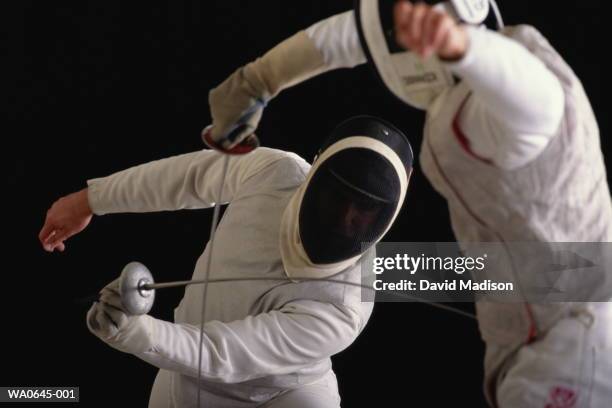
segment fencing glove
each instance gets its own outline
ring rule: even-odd
[[[213,123],[208,136],[204,134],[205,140],[209,136],[214,143],[225,149],[230,149],[239,143],[256,130],[266,104],[282,90],[304,81],[325,71],[326,67],[323,56],[316,47],[305,31],[301,31],[277,45],[263,56],[236,71],[222,83],[209,93],[209,102]]]
[[[100,293],[100,301],[94,303],[88,312],[86,320],[88,329],[95,335],[112,347],[126,353],[137,354],[152,350],[154,346],[154,324],[156,319],[148,315],[130,316],[123,310],[119,293],[119,278],[105,287]]]

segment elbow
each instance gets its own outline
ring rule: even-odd
[[[553,77],[550,83],[546,86],[542,86],[539,91],[530,95],[525,95],[520,102],[512,106],[508,106],[506,110],[501,109],[496,112],[491,112],[502,126],[506,128],[522,134],[536,134],[544,136],[551,137],[557,133],[563,119],[565,108],[565,95],[562,87],[558,80]]]
[[[298,357],[303,363],[317,361],[330,357],[342,351],[352,344],[359,334],[363,326],[360,314],[356,311],[343,305],[321,304],[322,308],[317,311],[309,310],[307,316],[302,315],[300,329],[292,337],[296,340],[290,342],[290,354]]]
[[[331,355],[339,353],[351,345],[356,339],[360,333],[363,326],[361,317],[357,312],[349,308],[344,310],[344,319],[341,320],[337,328],[337,337],[338,341],[334,350],[331,350]]]
[[[322,331],[323,335],[320,340],[320,345],[317,349],[319,350],[319,359],[323,358],[327,358],[339,353],[349,347],[356,339],[360,333],[363,327],[362,318],[358,312],[348,307],[338,307],[339,312],[334,320],[326,322],[327,329]]]

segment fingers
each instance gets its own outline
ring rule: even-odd
[[[53,231],[55,227],[47,221],[46,221],[41,230],[39,233],[38,237],[42,245],[46,240],[47,240]]]
[[[55,230],[51,230],[50,232],[40,238],[42,244],[45,251],[52,252],[54,246],[53,243],[53,238],[56,233]]]
[[[122,310],[123,310],[122,302],[121,301],[121,297],[116,293],[112,292],[108,290],[103,290],[103,291],[100,297],[100,300],[105,303],[117,309]]]
[[[411,49],[412,49],[418,52],[422,51],[423,23],[426,19],[428,12],[428,6],[423,3],[417,3],[412,10],[408,28],[409,34],[409,40],[411,43]]]
[[[45,250],[51,252],[52,247],[49,242],[55,233],[56,227],[50,222],[48,216],[38,236],[40,242]]]
[[[444,14],[436,10],[431,10],[431,12],[428,12],[423,20],[422,24],[421,45],[421,49],[423,57],[427,58],[431,56],[435,50],[434,47],[433,40],[437,35],[437,28],[439,24],[444,18]]]
[[[230,149],[240,142],[243,139],[250,134],[251,128],[246,124],[241,124],[227,134],[222,142],[222,146],[227,149]]]
[[[122,310],[115,307],[109,304],[102,303],[102,308],[107,318],[109,318],[112,323],[117,330],[119,330],[127,325],[128,317]]]
[[[394,17],[396,37],[396,41],[405,48],[410,48],[409,40],[409,36],[410,30],[409,28],[410,18],[412,14],[413,5],[407,1],[398,1],[394,7]]]
[[[56,229],[50,237],[46,244],[50,248],[50,252],[51,252],[57,249],[62,253],[65,248],[64,240],[65,241],[73,235],[65,229],[59,228],[61,229]]]
[[[86,320],[87,327],[89,328],[90,332],[95,333],[100,330],[100,327],[96,320],[97,310],[97,302],[94,302],[92,306],[87,313]]]
[[[260,101],[256,101],[255,105],[251,108],[238,119],[237,122],[226,129],[221,128],[217,131],[215,127],[212,128],[212,136],[225,150],[230,150],[242,142],[248,137],[254,133],[261,118],[263,113],[264,103]],[[221,134],[215,134],[218,132],[225,132]]]
[[[60,228],[56,230],[55,229],[55,234],[53,237],[53,243],[56,245],[62,243],[74,235],[76,233],[72,230],[67,228]]]
[[[117,336],[122,328],[126,326],[129,318],[125,313],[109,304],[102,301],[98,302],[95,302],[87,313],[86,322],[88,329],[94,334],[104,340],[109,340]]]
[[[57,222],[47,222],[39,234],[39,238],[44,249],[49,252],[53,252],[55,250],[62,252],[65,250],[65,246],[64,242],[81,231],[84,228],[73,223],[61,220]]]
[[[106,291],[109,291],[117,295],[120,295],[119,287],[119,283],[121,279],[120,277],[114,280],[105,286],[100,293],[101,294]]]
[[[88,329],[97,336],[103,339],[107,339],[115,335],[118,331],[117,325],[112,320],[110,316],[106,312],[103,304],[99,302],[94,302],[87,314],[86,321]]]
[[[39,233],[38,237],[44,249],[49,252],[56,250],[61,252],[65,250],[64,241],[83,230],[89,223],[93,215],[89,206],[87,195],[87,189],[61,198],[55,202],[47,212],[44,225]]]
[[[118,327],[109,315],[106,309],[102,303],[98,303],[97,307],[96,316],[96,322],[100,328],[98,332],[101,337],[107,339],[111,338],[116,335],[118,331]]]
[[[430,52],[436,52],[442,56],[447,53],[446,46],[452,34],[452,30],[457,27],[455,22],[449,15],[442,13],[438,13],[438,16],[431,21],[430,37],[427,42]]]
[[[435,54],[440,55],[449,38],[457,26],[454,20],[446,13],[424,3],[413,4],[406,2],[397,2],[394,11],[396,39],[400,45],[417,53],[424,58],[428,58]]]
[[[53,252],[57,250],[61,252],[65,251],[65,246],[64,241],[70,237],[71,235],[64,233],[62,233],[60,229],[55,229],[45,238],[43,238],[41,242],[45,251],[49,252]]]

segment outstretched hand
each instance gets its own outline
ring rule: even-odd
[[[459,24],[446,12],[425,3],[414,3],[404,0],[396,3],[394,10],[394,17],[396,37],[398,44],[417,53],[423,58],[428,58],[434,55],[447,60],[459,60],[464,56],[468,48],[468,36],[463,26]]]
[[[49,252],[57,250],[61,252],[65,251],[65,241],[74,235],[85,229],[90,222],[93,214],[89,206],[86,189],[80,191],[61,198],[55,202],[47,212],[45,222],[39,234],[39,239],[44,249]]]

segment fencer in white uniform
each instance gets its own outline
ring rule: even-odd
[[[596,120],[581,82],[562,58],[535,28],[528,26],[505,27],[501,32],[454,22],[445,29],[460,27],[467,36],[467,50],[455,61],[437,61],[439,67],[449,73],[449,83],[437,88],[424,88],[407,95],[407,103],[426,110],[427,116],[420,156],[423,171],[437,190],[448,202],[453,229],[459,242],[612,242],[612,207]],[[486,345],[485,370],[485,392],[491,405],[499,407],[609,407],[612,402],[612,309],[611,304],[594,302],[545,304],[495,303],[477,303],[479,327]],[[260,119],[262,106],[254,101],[268,101],[285,88],[332,69],[354,67],[372,59],[376,51],[387,52],[386,43],[364,45],[364,25],[368,23],[363,8],[330,17],[284,41],[261,58],[242,68],[211,92],[210,99],[218,140],[224,141],[224,127],[242,120],[252,132]],[[395,66],[377,67],[378,75],[403,76],[401,61]],[[362,0],[361,6],[379,11],[375,0]],[[415,6],[423,16],[430,11],[426,4]],[[404,7],[415,9],[409,2]],[[239,102],[229,106],[226,101]]]
[[[208,256],[212,256],[210,278],[248,279],[242,282],[211,283],[208,290],[202,350],[199,346],[202,304],[202,285],[189,286],[176,310],[174,324],[146,315],[130,316],[124,312],[116,280],[102,290],[100,301],[91,306],[86,323],[93,334],[118,350],[135,355],[160,369],[151,396],[149,407],[195,407],[198,388],[198,362],[201,354],[201,401],[203,407],[218,408],[240,407],[311,408],[340,407],[340,399],[330,357],[348,347],[364,328],[374,305],[361,301],[361,288],[319,280],[327,277],[359,285],[361,279],[360,256],[389,230],[405,198],[412,162],[412,151],[406,137],[386,122],[372,117],[354,117],[338,126],[324,144],[312,166],[295,154],[262,147],[246,155],[230,157],[225,178],[223,173],[225,154],[208,149],[148,163],[88,182],[88,188],[58,201],[51,209],[40,237],[47,250],[63,249],[63,241],[86,226],[92,214],[135,213],[213,207],[221,180],[225,180],[221,202],[229,204],[216,231],[213,253],[209,242],[196,264],[193,279],[204,279]],[[377,171],[354,170],[355,161],[368,161]],[[308,282],[299,278],[320,279]]]

